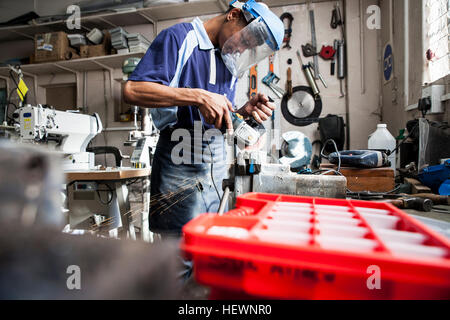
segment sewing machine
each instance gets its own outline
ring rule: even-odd
[[[49,108],[45,108],[41,105],[33,106],[27,105],[15,111],[15,117],[19,117],[19,123],[16,128],[20,135],[20,141],[28,143],[44,144],[47,148],[64,154],[63,165],[63,170],[83,170],[94,169],[94,162],[95,158],[93,153],[86,152],[86,147],[93,138],[102,131],[102,123],[97,113],[92,116],[73,112],[67,112],[59,111]]]

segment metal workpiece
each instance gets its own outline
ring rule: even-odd
[[[345,198],[346,194],[347,180],[344,176],[320,175],[302,175],[292,172],[289,165],[275,164],[261,164],[259,173],[254,175],[238,176],[235,177],[235,196],[250,192],[256,192],[276,194],[298,195],[331,198]]]
[[[263,171],[258,175],[253,176],[253,192],[270,193],[293,195],[309,196],[329,198],[345,198],[346,194],[347,179],[342,176],[320,175],[302,175],[294,173],[281,173]]]

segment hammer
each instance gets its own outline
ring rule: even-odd
[[[401,209],[412,209],[425,212],[430,212],[433,206],[433,201],[427,198],[411,197],[407,198],[402,198],[385,201]]]

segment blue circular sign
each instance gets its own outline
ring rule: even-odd
[[[393,68],[393,55],[392,48],[390,44],[388,44],[385,49],[384,56],[384,77],[386,81],[389,81],[391,79]]]

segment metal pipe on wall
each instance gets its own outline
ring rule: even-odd
[[[88,114],[87,98],[87,73],[85,70],[83,73],[83,105],[84,113],[87,114]]]
[[[346,117],[346,139],[347,149],[351,149],[350,144],[351,140],[350,139],[350,110],[348,94],[349,93],[348,88],[348,77],[345,77],[344,81],[345,85],[345,95]],[[342,0],[343,13],[342,14],[344,25],[342,30],[343,32],[343,37],[344,45],[346,45],[345,43],[347,28],[344,28],[345,24],[347,23],[346,19],[347,15],[346,13],[347,7],[347,2],[346,0]],[[344,60],[346,67],[348,62],[346,52],[345,52],[344,56]]]
[[[364,17],[365,17],[363,9],[363,0],[359,0],[360,22],[360,58],[361,80],[361,94],[365,94],[366,90],[365,75],[365,38]]]
[[[405,52],[404,57],[404,105],[405,109],[407,109],[409,105],[409,0],[404,0],[404,48]]]

